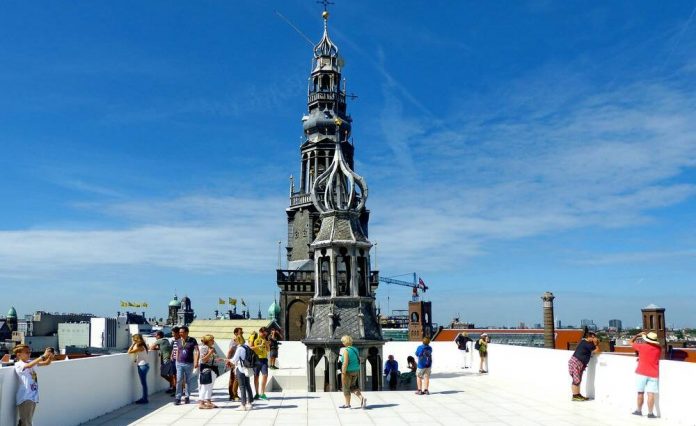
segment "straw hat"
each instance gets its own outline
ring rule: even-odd
[[[653,332],[649,332],[643,336],[643,338],[646,342],[655,344],[659,345],[660,344],[657,333]]]

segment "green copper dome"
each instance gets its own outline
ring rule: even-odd
[[[268,315],[269,319],[278,319],[279,315],[280,315],[281,309],[279,305],[278,305],[276,301],[274,301],[270,306],[268,309]]]
[[[11,307],[8,312],[7,315],[8,318],[15,318],[17,317],[17,313],[14,307]]]
[[[181,306],[181,302],[178,299],[176,295],[175,295],[173,299],[169,302],[169,306],[172,307],[179,307]]]

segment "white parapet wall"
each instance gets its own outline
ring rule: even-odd
[[[35,418],[37,424],[49,424],[57,426],[70,426],[79,424],[133,402],[140,397],[140,386],[135,365],[127,354],[120,354],[59,362],[38,369],[41,399]],[[564,400],[570,402],[570,380],[567,363],[572,352],[568,351],[521,347],[494,344],[489,346],[489,374],[497,379],[511,381],[511,391],[519,391],[521,383],[526,392],[556,401]],[[619,411],[630,413],[634,408],[636,394],[635,385],[636,358],[612,354],[602,354],[593,358],[583,378],[582,392],[595,399],[595,403],[613,406]],[[660,396],[658,402],[658,414],[670,424],[696,425],[696,411],[693,407],[694,384],[696,380],[696,364],[661,360]],[[307,352],[302,342],[281,342],[278,364],[282,370],[273,370],[271,374],[282,374],[286,368],[296,378],[294,382],[300,390],[305,390]],[[437,380],[439,374],[461,372],[463,353],[451,342],[433,342],[433,380]],[[15,424],[15,396],[17,380],[12,367],[0,368],[0,426]],[[384,346],[383,357],[393,354],[402,372],[406,370],[406,358],[410,355],[414,356],[418,342],[387,342]],[[159,363],[156,352],[151,352],[148,382],[151,393],[164,390],[168,385],[159,375]],[[479,357],[475,350],[471,353],[474,372],[478,370]],[[220,353],[226,352],[228,341],[217,341]]]
[[[49,424],[55,426],[74,426],[112,411],[131,403],[140,398],[142,390],[133,359],[128,354],[118,354],[55,362],[48,366],[37,368],[40,401],[34,418],[36,425]],[[15,395],[17,387],[17,378],[13,367],[2,367],[0,371],[0,425],[16,425]],[[168,388],[168,383],[159,377],[160,365],[157,352],[149,352],[148,389],[150,393],[158,392]]]

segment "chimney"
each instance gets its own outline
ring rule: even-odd
[[[541,298],[543,302],[544,335],[544,347],[546,348],[555,349],[555,339],[554,320],[553,301],[555,297],[552,293],[547,291],[543,294]]]

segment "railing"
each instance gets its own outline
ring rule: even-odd
[[[345,103],[345,94],[338,94],[334,92],[315,92],[308,95],[308,103],[310,103],[319,100],[323,100],[334,101],[338,98],[339,102]]]
[[[302,204],[306,204],[311,203],[311,198],[310,194],[297,193],[290,196],[291,200],[290,201],[291,206],[294,206]]]
[[[313,284],[314,281],[313,276],[313,271],[284,270],[277,270],[277,283],[292,283]]]

